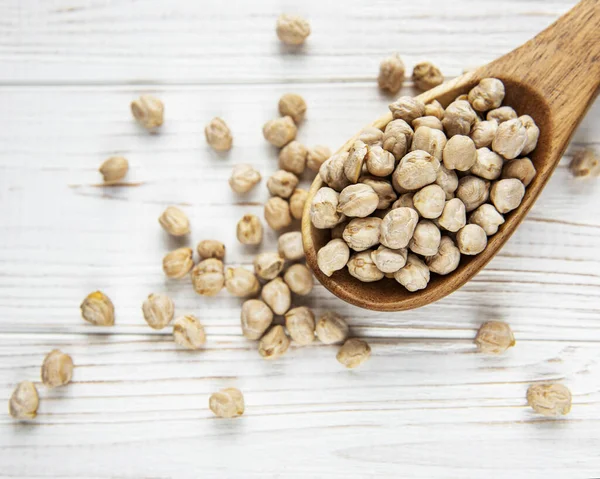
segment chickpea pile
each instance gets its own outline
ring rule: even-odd
[[[389,105],[393,118],[382,131],[372,126],[361,132],[349,151],[335,154],[321,166],[319,173],[325,185],[314,196],[310,209],[310,218],[315,228],[331,230],[331,240],[317,252],[317,261],[320,269],[327,277],[346,267],[350,275],[365,283],[392,277],[411,292],[427,288],[431,274],[448,275],[460,265],[461,255],[477,255],[486,248],[488,236],[494,235],[505,221],[504,215],[516,209],[521,204],[526,188],[536,175],[535,167],[527,156],[535,149],[540,132],[533,119],[527,115],[519,116],[510,106],[502,106],[506,89],[499,79],[485,78],[465,95],[460,96],[445,109],[436,100],[426,105],[416,98],[402,97]]]

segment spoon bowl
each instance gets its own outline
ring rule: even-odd
[[[351,276],[345,268],[328,277],[318,269],[316,252],[330,240],[330,230],[319,230],[312,225],[309,215],[310,205],[315,194],[324,184],[319,175],[314,181],[308,195],[302,221],[302,234],[307,263],[321,283],[334,294],[347,302],[363,308],[380,311],[400,311],[420,307],[438,300],[461,287],[487,264],[508,240],[531,208],[558,164],[576,127],[597,95],[600,84],[600,3],[596,0],[584,0],[533,39],[517,49],[493,62],[417,96],[425,104],[437,99],[445,108],[460,94],[467,93],[483,78],[494,77],[504,82],[506,93],[503,103],[515,109],[518,115],[530,115],[541,130],[536,150],[528,155],[538,172],[527,188],[521,206],[504,216],[505,221],[496,234],[488,238],[488,244],[483,252],[475,256],[462,255],[459,267],[451,274],[444,276],[433,274],[427,288],[414,292],[409,292],[391,277],[372,283],[364,283]],[[393,119],[388,113],[370,125],[382,129]],[[358,136],[357,134],[345,143],[338,152],[348,151]]]

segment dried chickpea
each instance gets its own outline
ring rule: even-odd
[[[268,142],[277,147],[282,148],[296,138],[297,132],[297,128],[293,120],[290,116],[286,116],[266,122],[263,127],[263,136]]]
[[[436,100],[434,100],[429,103],[425,105],[425,116],[433,116],[442,121],[444,114],[444,109],[440,103]]]
[[[499,178],[502,171],[504,161],[502,157],[496,153],[484,147],[477,150],[476,160],[475,162],[469,171],[472,174],[488,180],[493,180]]]
[[[399,97],[395,102],[388,105],[394,119],[402,119],[408,124],[412,123],[413,120],[419,117],[425,116],[425,106],[423,102],[416,98],[408,96]]]
[[[441,120],[435,116],[429,115],[431,116],[426,116],[414,119],[411,125],[415,131],[419,128],[424,126],[433,129],[443,131],[443,126]]]
[[[349,274],[363,282],[373,282],[382,279],[384,275],[376,266],[371,257],[371,250],[366,250],[352,255],[347,264]]]
[[[300,345],[307,345],[313,342],[315,338],[315,318],[313,312],[307,307],[304,306],[291,309],[285,314],[285,322],[286,328],[291,338]]]
[[[436,158],[441,161],[443,152],[447,142],[446,136],[443,131],[437,129],[433,129],[426,126],[421,126],[415,130],[411,146],[411,151],[417,150],[421,150],[425,151]]]
[[[482,112],[494,109],[500,107],[505,95],[505,88],[503,83],[499,80],[495,78],[485,78],[480,81],[478,85],[471,89],[468,95],[468,100],[475,110]]]
[[[444,82],[444,78],[440,70],[436,66],[429,62],[421,62],[414,66],[412,77],[413,82],[417,88],[423,91],[429,90],[443,83]]]
[[[174,303],[167,295],[154,293],[149,295],[142,305],[142,309],[144,318],[150,327],[154,329],[163,329],[172,321],[174,314]]]
[[[324,344],[334,344],[344,342],[350,333],[350,329],[347,324],[340,315],[332,312],[326,312],[319,320],[315,329],[315,332],[320,341]]]
[[[539,128],[531,117],[527,115],[523,115],[518,118],[527,131],[527,140],[520,154],[526,155],[532,152],[536,148],[540,133]]]
[[[328,147],[320,145],[308,149],[307,154],[306,161],[306,165],[309,169],[313,171],[318,172],[321,166],[327,159],[331,157],[331,151]]]
[[[302,259],[304,256],[304,252],[301,232],[297,231],[281,234],[278,240],[278,251],[281,256],[288,260],[295,261]]]
[[[422,188],[422,187],[435,182],[437,177],[437,172],[440,167],[440,161],[436,158],[423,150],[416,150],[404,155],[392,176],[392,182],[396,191],[403,189],[408,191]]]
[[[487,121],[482,121],[476,122],[472,129],[470,133],[470,137],[473,141],[477,149],[478,148],[488,147],[491,145],[494,138],[497,132],[498,126],[498,122],[495,120],[491,120]]]
[[[393,154],[396,160],[399,160],[406,155],[409,150],[414,132],[407,122],[401,119],[397,119],[388,123],[383,134],[382,141],[382,147],[386,150]]]
[[[289,199],[290,209],[291,214],[294,219],[301,219],[302,217],[305,204],[308,197],[308,191],[304,190],[305,189],[296,188]]]
[[[277,21],[276,30],[277,35],[280,41],[288,45],[295,46],[303,44],[307,37],[310,35],[311,31],[309,23],[302,17],[297,15],[283,14],[279,16]]]
[[[496,135],[492,142],[492,150],[508,159],[514,159],[521,153],[528,139],[527,130],[523,125],[519,119],[513,119],[504,122],[499,125]]]
[[[242,267],[237,267],[235,268],[227,268],[225,275],[225,287],[230,294],[239,297],[247,297],[256,295],[260,289],[260,285],[255,275],[250,271]]]
[[[437,220],[437,224],[444,229],[451,232],[456,232],[466,225],[466,209],[464,203],[458,198],[453,198],[445,203],[442,213]]]
[[[188,274],[194,265],[193,258],[193,252],[191,248],[183,247],[170,252],[165,255],[162,262],[163,271],[167,277],[177,279],[182,278]]]
[[[371,349],[368,343],[362,340],[354,338],[346,340],[336,355],[336,359],[343,365],[348,368],[356,368],[370,358],[371,353]]]
[[[239,242],[246,245],[257,245],[262,242],[263,234],[263,229],[259,218],[254,215],[246,214],[240,220],[237,224],[236,231],[236,235]]]
[[[280,197],[286,199],[290,197],[298,184],[299,180],[294,174],[284,170],[278,170],[267,180],[267,187],[271,195]]]
[[[162,125],[163,124],[164,106],[160,100],[150,95],[142,95],[138,99],[131,102],[131,112],[138,123],[147,129],[153,129]]]
[[[434,256],[438,251],[441,239],[441,233],[437,226],[432,222],[428,220],[421,220],[417,225],[408,247],[413,253],[422,255],[423,256]]]
[[[530,184],[537,172],[533,164],[529,158],[520,158],[507,161],[502,169],[502,179],[515,178],[521,181],[526,187]]]
[[[412,237],[418,221],[419,217],[415,209],[405,207],[401,207],[392,210],[386,214],[381,223],[380,242],[385,246],[391,249],[399,249],[407,247]]]
[[[393,154],[384,149],[380,146],[373,146],[368,148],[368,152],[366,153],[365,162],[367,170],[370,174],[379,177],[384,177],[390,175],[393,171],[395,167],[395,158]]]
[[[239,416],[243,414],[245,409],[243,394],[237,388],[227,388],[211,395],[209,399],[209,408],[217,417],[226,418],[231,418]]]
[[[475,224],[468,224],[459,230],[456,236],[457,245],[461,253],[467,255],[476,255],[482,252],[487,245],[487,236],[483,228]]]
[[[436,184],[441,187],[444,191],[446,200],[450,200],[454,197],[454,193],[458,186],[458,177],[455,171],[447,169],[442,163],[436,175],[435,185]]]
[[[292,93],[283,94],[278,103],[279,112],[282,117],[289,116],[293,119],[296,124],[300,123],[304,118],[307,108],[306,103],[302,96]]]
[[[215,258],[220,260],[224,260],[226,248],[224,244],[218,241],[214,240],[204,240],[199,242],[196,248],[199,256],[202,259]]]
[[[188,349],[195,350],[199,349],[206,343],[206,337],[204,328],[198,319],[192,315],[185,315],[174,320],[173,327],[173,334],[174,342],[178,345]]]
[[[478,118],[468,101],[462,100],[456,100],[445,109],[444,115],[442,122],[447,136],[452,137],[456,135],[469,135],[472,127]]]
[[[284,258],[277,252],[263,252],[256,256],[253,263],[255,274],[261,279],[268,280],[275,279],[283,269],[284,263]]]
[[[457,134],[448,140],[443,150],[443,160],[444,166],[450,170],[468,171],[475,163],[477,159],[477,151],[473,142],[469,137]]]
[[[114,306],[110,298],[100,291],[95,291],[86,297],[80,306],[82,316],[84,320],[94,325],[101,326],[110,326],[114,325],[115,319],[115,315]]]
[[[281,278],[277,277],[264,285],[261,295],[264,302],[272,309],[275,314],[282,315],[288,311],[291,305],[291,293],[289,287]]]
[[[494,235],[498,230],[499,226],[505,222],[504,218],[496,209],[493,205],[487,203],[478,207],[469,217],[469,223],[476,224],[482,228],[488,236]]]
[[[159,223],[166,232],[173,236],[184,236],[190,232],[190,225],[189,220],[184,212],[178,208],[173,206],[168,206],[159,218]]]
[[[529,406],[536,412],[545,416],[556,416],[565,415],[569,413],[571,409],[572,397],[570,390],[563,385],[556,383],[550,384],[535,384],[530,386],[527,391],[527,401]]]
[[[308,152],[307,148],[299,142],[294,140],[289,143],[280,151],[279,158],[279,166],[282,170],[286,170],[299,176],[303,173],[305,169]]]
[[[320,269],[325,275],[329,277],[336,271],[343,269],[346,265],[348,261],[350,253],[349,247],[343,239],[333,239],[326,244],[326,245],[319,249],[317,256],[317,263]]]
[[[343,189],[339,196],[339,200],[337,208],[338,213],[341,213],[349,217],[364,217],[368,216],[376,210],[379,203],[379,197],[372,187],[363,183],[351,185]]]
[[[275,325],[263,336],[259,343],[258,352],[264,359],[269,360],[276,359],[285,354],[290,344],[290,340],[284,329],[281,325]]]
[[[33,419],[36,417],[39,404],[39,398],[37,390],[34,384],[28,381],[22,381],[17,386],[10,397],[9,404],[9,413],[13,418],[22,420],[29,419]]]
[[[322,229],[331,228],[340,222],[341,218],[342,218],[338,211],[339,199],[339,194],[334,189],[326,187],[321,187],[313,197],[309,212],[312,224],[317,228]]]
[[[472,211],[484,203],[487,202],[490,196],[490,182],[481,178],[473,176],[465,176],[459,180],[459,185],[456,192],[456,196],[464,203],[467,212]]]
[[[224,266],[221,260],[214,258],[210,258],[199,262],[192,270],[191,277],[193,287],[196,293],[205,296],[213,296],[219,293],[223,287],[225,281],[224,270]]]
[[[435,255],[426,257],[426,264],[431,272],[441,275],[446,275],[456,270],[460,262],[460,251],[455,245],[451,238],[447,236],[443,236],[441,239],[438,251]]]
[[[407,261],[405,266],[396,272],[394,274],[394,278],[409,291],[412,292],[423,289],[426,287],[430,279],[430,273],[428,267],[422,260],[410,252],[407,257]]]
[[[238,164],[233,167],[231,176],[229,179],[229,184],[232,190],[236,193],[243,194],[248,192],[254,188],[261,180],[262,178],[259,172],[254,169],[250,164]]]
[[[490,321],[481,325],[474,341],[479,351],[484,353],[493,354],[500,354],[504,352],[509,348],[515,346],[515,340],[510,326],[506,323],[498,321]]]
[[[324,162],[319,170],[319,174],[324,183],[336,191],[340,191],[350,184],[344,172],[344,166],[345,162],[348,157],[348,152],[343,152],[334,155]]]
[[[492,110],[487,113],[486,118],[488,121],[492,120],[496,120],[498,124],[502,123],[509,120],[516,119],[517,115],[514,109],[508,106],[503,106]]]
[[[407,193],[400,195],[400,197],[392,204],[391,208],[394,209],[402,207],[406,207],[414,209],[416,212],[416,209],[414,205],[414,193]]]
[[[266,303],[260,300],[255,299],[251,299],[243,302],[241,313],[241,325],[243,334],[247,339],[256,340],[260,339],[264,333],[270,326],[273,320],[273,313]]]
[[[498,211],[500,213],[505,214],[517,208],[521,203],[525,193],[525,186],[517,179],[512,178],[508,179],[504,179],[494,182],[491,189],[490,196],[492,202]]]
[[[394,273],[405,266],[407,258],[407,248],[395,249],[391,249],[384,246],[380,245],[377,250],[373,250],[371,253],[371,259],[380,271],[384,273]]]
[[[283,277],[285,282],[293,293],[303,296],[307,295],[312,291],[314,284],[312,275],[309,269],[303,264],[294,264],[288,268]]]
[[[364,162],[367,152],[367,145],[363,142],[357,139],[349,150],[347,159],[344,165],[344,172],[347,178],[350,183],[357,183],[358,180],[362,172]]]
[[[445,206],[445,197],[446,195],[443,189],[439,186],[435,184],[431,184],[422,188],[422,189],[416,192],[413,197],[413,203],[415,208],[423,218],[432,219],[440,217]]]
[[[205,135],[207,143],[216,151],[229,151],[232,146],[233,138],[230,129],[223,119],[215,116],[205,128]]]
[[[265,203],[264,212],[264,217],[267,223],[272,229],[277,231],[288,226],[292,223],[292,220],[289,203],[283,199],[278,197],[272,197]]]
[[[66,354],[56,348],[46,356],[41,367],[41,378],[44,385],[50,388],[66,385],[71,381],[74,366],[73,361],[70,355]]]
[[[401,89],[405,76],[405,67],[403,61],[398,53],[395,53],[384,59],[380,64],[378,80],[378,84],[380,89],[389,91],[390,93],[395,94]]]
[[[579,149],[573,153],[572,161],[569,166],[569,169],[574,177],[586,177],[591,176],[595,177],[600,176],[600,158],[596,155],[592,149]]]
[[[123,157],[118,156],[114,156],[109,158],[102,163],[98,171],[102,174],[104,182],[108,183],[115,182],[122,180],[128,172],[129,166],[127,159]]]
[[[393,187],[386,179],[366,176],[359,178],[359,182],[370,186],[378,196],[379,200],[377,207],[377,209],[386,209],[397,199],[397,195],[394,190]]]
[[[374,217],[368,217],[366,218],[356,218],[351,220],[345,228],[342,236],[351,249],[358,252],[363,251],[379,244],[380,228],[382,221],[380,218]]]

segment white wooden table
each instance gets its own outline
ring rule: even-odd
[[[17,381],[38,379],[43,355],[57,347],[71,354],[76,364],[73,384],[56,391],[39,386],[41,400],[37,421],[19,425],[6,414],[0,417],[0,475],[4,477],[232,477],[583,478],[600,477],[600,181],[574,181],[567,171],[569,151],[525,223],[488,267],[458,292],[433,305],[411,312],[378,314],[348,306],[317,285],[308,303],[319,313],[332,309],[347,317],[355,334],[370,341],[374,357],[358,370],[346,371],[335,360],[335,347],[294,347],[278,362],[265,362],[257,355],[256,344],[242,338],[239,325],[240,301],[223,293],[216,298],[199,298],[187,282],[166,281],[160,268],[163,253],[182,243],[168,239],[156,221],[167,204],[183,205],[194,227],[187,244],[211,237],[227,243],[227,264],[250,266],[254,253],[235,242],[235,223],[245,213],[261,214],[267,194],[264,182],[247,198],[234,197],[226,183],[233,164],[251,161],[266,177],[276,169],[276,151],[262,139],[261,126],[276,114],[276,103],[282,92],[295,91],[306,97],[310,112],[298,135],[304,143],[336,146],[385,110],[389,99],[377,91],[375,80],[380,59],[397,49],[410,69],[417,61],[432,60],[450,78],[505,53],[537,33],[576,3],[572,0],[422,0],[418,2],[387,0],[218,2],[175,0],[2,0],[0,12],[0,397],[8,398]],[[147,293],[165,291],[174,297],[178,313],[194,312],[205,324],[209,342],[201,353],[176,349],[168,330],[153,332],[143,321],[140,307]],[[531,382],[560,380],[574,392],[573,412],[564,419],[550,420],[535,415],[525,404],[525,391]],[[497,317],[511,323],[518,344],[502,357],[476,355],[472,340],[480,323]],[[309,17],[314,32],[300,54],[283,49],[273,33],[276,16],[287,10]],[[128,103],[143,91],[155,94],[166,102],[166,122],[159,135],[148,135],[131,120]],[[81,320],[78,306],[86,294],[98,288],[108,293],[117,307],[117,325],[110,329],[93,328]],[[242,389],[248,404],[243,418],[217,420],[206,407],[210,393],[228,385]],[[216,115],[224,117],[233,129],[235,146],[229,155],[217,155],[206,147],[202,127]],[[129,158],[131,187],[99,188],[98,164],[113,153]],[[600,106],[595,104],[575,135],[574,145],[600,145]],[[269,231],[263,249],[273,249],[276,236]]]

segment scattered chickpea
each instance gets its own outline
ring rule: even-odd
[[[85,298],[80,307],[82,316],[84,320],[94,325],[101,326],[110,326],[114,325],[115,319],[115,315],[114,306],[110,298],[100,291],[96,291],[91,293]]]
[[[478,177],[469,175],[460,178],[458,187],[456,191],[456,195],[464,204],[467,212],[472,211],[487,201],[488,201],[490,194],[490,182]]]
[[[192,284],[194,289],[197,294],[205,296],[215,296],[220,292],[224,285],[225,279],[223,262],[221,260],[214,258],[210,258],[199,262],[192,270],[191,275]]]
[[[231,176],[229,179],[229,184],[232,190],[236,193],[242,194],[247,193],[253,189],[262,179],[261,174],[248,164],[238,164],[233,167]]]
[[[231,149],[233,140],[231,132],[228,126],[222,118],[214,117],[205,128],[205,135],[207,143],[216,151],[228,151]]]
[[[307,108],[306,103],[302,96],[292,93],[289,93],[282,95],[278,103],[279,112],[282,117],[289,116],[293,119],[296,124],[299,124],[304,118]]]
[[[277,21],[276,30],[277,35],[280,41],[287,45],[296,46],[303,44],[307,37],[310,35],[311,31],[309,23],[302,17],[297,15],[283,14],[279,16]]]
[[[413,203],[415,208],[423,218],[431,219],[438,218],[443,212],[445,205],[445,199],[446,195],[443,189],[439,186],[435,184],[431,184],[422,188],[422,189],[416,192],[413,197]]]
[[[174,342],[180,346],[188,349],[195,350],[199,349],[206,343],[206,337],[204,328],[198,319],[192,315],[185,315],[174,320],[173,327],[173,334]]]
[[[409,253],[407,257],[407,261],[405,266],[393,274],[396,281],[403,285],[408,291],[412,292],[426,288],[427,285],[430,279],[430,272],[426,264],[414,254]]]
[[[131,102],[131,112],[138,123],[148,130],[163,125],[164,105],[160,100],[150,95],[142,95],[138,99]]]
[[[41,378],[44,385],[50,388],[54,388],[68,384],[71,380],[74,366],[73,361],[70,355],[66,354],[56,348],[46,356],[41,367]]]
[[[525,187],[529,185],[537,173],[535,168],[530,159],[525,157],[526,158],[513,159],[505,162],[502,171],[502,179],[515,178],[521,181]]]
[[[256,295],[260,289],[260,285],[255,275],[250,271],[242,267],[237,267],[235,268],[227,268],[225,275],[225,287],[230,294],[239,297],[247,297]]]
[[[278,170],[267,180],[267,187],[271,195],[280,197],[286,199],[290,197],[298,184],[299,180],[294,174],[284,170]]]
[[[382,143],[382,147],[393,154],[396,160],[399,160],[405,156],[409,149],[414,132],[407,122],[401,119],[396,119],[388,123],[383,134]]]
[[[337,211],[349,217],[366,217],[375,211],[379,203],[379,197],[372,187],[363,183],[359,183],[345,187],[339,195],[339,202],[337,207]]]
[[[480,81],[478,85],[471,89],[468,95],[468,100],[476,111],[482,112],[494,109],[500,107],[505,95],[505,89],[504,85],[500,80],[493,78],[485,78]]]
[[[281,357],[288,349],[290,344],[290,340],[284,329],[281,325],[275,325],[263,336],[259,343],[258,352],[265,360],[272,360]]]
[[[9,404],[9,413],[13,418],[22,420],[33,419],[36,417],[39,404],[39,398],[37,390],[34,384],[29,381],[22,381],[17,386],[10,397]]]
[[[513,159],[519,156],[528,140],[527,130],[523,125],[519,119],[513,119],[504,122],[499,125],[496,135],[492,142],[492,150],[508,159]]]
[[[334,190],[340,191],[350,184],[344,172],[344,164],[348,156],[348,152],[344,152],[334,155],[324,162],[319,170],[319,174],[324,183]]]
[[[309,169],[313,171],[318,172],[321,166],[327,159],[331,157],[331,150],[325,146],[319,145],[312,148],[309,148],[307,152],[306,165]]]
[[[442,236],[438,250],[435,255],[426,257],[426,263],[431,273],[432,272],[441,275],[446,275],[456,270],[460,262],[460,252],[450,237],[446,236]]]
[[[381,223],[380,240],[381,244],[391,249],[399,249],[407,247],[412,237],[418,221],[419,217],[415,209],[405,207],[401,207],[392,210],[386,214]]]
[[[370,358],[371,353],[371,349],[368,343],[362,340],[356,338],[352,338],[346,340],[336,355],[336,359],[347,368],[356,368]]]
[[[333,344],[345,342],[349,334],[349,328],[345,320],[337,314],[333,312],[326,312],[318,321],[315,331],[318,339],[325,344]]]
[[[457,234],[456,237],[458,247],[461,253],[467,255],[476,255],[483,251],[487,245],[487,236],[484,230],[479,225],[473,224],[468,224],[460,229]]]
[[[385,179],[376,177],[364,176],[359,179],[359,183],[364,183],[372,188],[378,196],[379,200],[377,207],[378,210],[382,209],[386,209],[397,199],[397,195],[389,181]]]
[[[582,177],[587,177],[589,176],[596,177],[600,176],[600,158],[595,154],[593,150],[588,148],[589,149],[579,149],[574,152],[569,168],[573,176],[577,178]]]
[[[547,384],[535,384],[530,386],[527,391],[527,402],[534,411],[545,416],[556,416],[565,415],[569,413],[571,409],[572,397],[570,390],[562,384],[553,383]]]
[[[277,277],[264,285],[261,295],[263,300],[272,310],[275,314],[282,315],[288,311],[291,305],[291,293],[289,287],[281,278]]]
[[[312,291],[314,284],[312,275],[309,269],[303,264],[294,264],[288,268],[283,277],[285,282],[293,293],[303,296],[307,295]]]
[[[259,218],[254,215],[246,214],[240,220],[237,224],[236,233],[238,241],[243,244],[248,245],[257,245],[262,242],[263,234],[263,229]]]
[[[453,198],[445,203],[442,213],[437,220],[437,224],[442,228],[450,232],[456,232],[466,225],[466,209],[464,203],[458,198]]]
[[[444,166],[450,170],[468,171],[476,163],[477,157],[477,151],[473,142],[469,137],[457,134],[448,140],[443,150],[443,160]]]
[[[421,127],[427,127],[435,130],[439,130],[443,132],[443,126],[441,120],[435,116],[431,115],[427,116],[423,116],[412,121],[411,125],[414,131]]]
[[[475,124],[470,132],[470,136],[474,143],[477,148],[489,147],[491,145],[494,138],[497,132],[498,126],[498,122],[495,120],[491,120],[487,121],[480,121]]]
[[[496,234],[500,225],[501,225],[505,222],[504,218],[496,209],[493,205],[487,203],[478,207],[469,217],[469,223],[475,224],[481,227],[485,232],[489,236]]]
[[[505,214],[517,208],[521,203],[525,193],[525,186],[517,179],[512,178],[496,181],[492,186],[490,195],[493,205],[495,206],[499,213]]]
[[[478,119],[477,115],[467,100],[456,100],[445,109],[444,115],[442,122],[447,136],[452,137],[456,135],[469,135],[472,127]]]
[[[423,150],[415,150],[405,155],[392,175],[393,186],[400,193],[399,189],[404,189],[409,191],[419,189],[436,181],[438,171],[440,166],[440,161],[436,158]]]
[[[172,320],[174,315],[174,303],[166,294],[154,293],[149,295],[142,305],[142,309],[144,318],[150,327],[157,330],[165,328]]]
[[[173,236],[184,236],[190,232],[190,225],[189,220],[184,212],[178,208],[173,206],[168,206],[159,218],[159,223],[166,232]]]
[[[264,333],[270,326],[273,320],[273,313],[269,307],[263,301],[255,299],[251,299],[244,302],[242,306],[241,317],[241,325],[243,334],[247,339],[256,340],[260,339]]]
[[[264,217],[267,223],[272,229],[277,231],[288,226],[292,223],[292,220],[289,203],[283,199],[278,197],[272,197],[265,203],[264,212]]]
[[[416,64],[413,70],[412,79],[417,88],[423,91],[429,90],[443,83],[444,82],[444,78],[440,70],[436,66],[429,62],[423,62]]]
[[[313,342],[315,338],[315,318],[313,312],[307,307],[304,306],[291,309],[285,314],[285,322],[286,328],[291,338],[300,345],[307,345]]]
[[[268,121],[263,127],[263,136],[268,142],[277,147],[282,148],[296,138],[297,132],[297,128],[293,120],[290,116],[283,117]]]
[[[450,200],[454,197],[454,193],[458,187],[458,176],[454,170],[450,170],[441,163],[439,170],[437,171],[435,183],[443,189],[445,193],[446,200]]]
[[[421,126],[415,130],[411,146],[411,151],[417,150],[421,150],[425,151],[439,160],[442,161],[443,152],[447,142],[447,139],[443,131],[425,126]]]
[[[408,96],[402,96],[388,106],[394,119],[402,119],[408,124],[412,123],[413,120],[419,117],[425,116],[425,106],[423,102],[415,98]]]
[[[363,142],[357,139],[349,150],[347,159],[344,165],[344,173],[350,183],[357,183],[358,179],[363,171],[363,165],[367,152],[367,145]]]
[[[182,247],[168,253],[164,257],[162,263],[163,270],[166,276],[170,278],[179,279],[187,275],[194,265],[192,248]]]
[[[308,153],[307,149],[304,145],[297,141],[291,141],[280,151],[279,158],[279,167],[296,175],[301,175],[305,170]]]
[[[405,266],[407,258],[407,248],[395,249],[391,249],[381,245],[375,250],[371,251],[371,258],[376,267],[383,273],[394,273]]]
[[[421,220],[417,225],[408,247],[413,253],[422,255],[423,256],[434,256],[438,251],[441,238],[441,233],[437,226],[432,222],[428,220]]]
[[[221,242],[214,240],[203,240],[199,242],[196,248],[199,256],[202,259],[215,258],[220,260],[224,260],[226,249],[225,245]]]
[[[281,234],[278,240],[278,251],[281,256],[288,260],[295,261],[302,259],[305,256],[303,246],[301,232],[297,231]]]
[[[253,263],[254,265],[255,274],[261,279],[267,280],[271,280],[278,276],[282,270],[284,265],[284,258],[280,256],[280,254],[276,252],[263,252],[256,256]]]
[[[122,180],[128,172],[129,166],[127,159],[123,157],[119,156],[113,156],[104,161],[99,168],[99,172],[102,174],[104,182],[108,183],[115,182]]]
[[[403,61],[398,53],[395,53],[384,59],[380,64],[378,80],[378,84],[380,89],[389,91],[390,93],[395,94],[401,89],[405,76],[405,67]]]
[[[304,207],[308,196],[308,191],[300,188],[296,188],[292,194],[289,200],[290,208],[290,212],[293,218],[298,220],[302,219]]]
[[[348,261],[350,253],[349,247],[343,239],[333,239],[326,244],[326,245],[319,249],[317,256],[317,263],[320,269],[325,275],[329,277],[336,271],[343,269],[346,265]]]
[[[226,418],[231,418],[243,415],[245,408],[243,393],[235,388],[227,388],[211,395],[209,399],[209,408],[217,417]]]
[[[504,162],[503,158],[501,156],[485,147],[477,149],[476,160],[470,170],[471,175],[472,174],[488,180],[494,180],[500,177]]]
[[[444,109],[440,103],[436,100],[432,100],[431,102],[425,105],[425,116],[433,116],[442,121],[444,114]]]
[[[348,261],[347,266],[349,274],[363,282],[371,282],[378,281],[384,277],[384,274],[376,266],[371,256],[372,250],[366,250],[352,255]]]
[[[492,110],[487,113],[486,118],[488,121],[492,120],[496,120],[498,124],[502,123],[509,120],[516,119],[517,115],[514,109],[508,106],[503,106]]]
[[[513,333],[509,325],[506,323],[498,321],[490,321],[481,325],[474,341],[479,351],[484,353],[493,354],[500,354],[504,352],[509,348],[515,346],[515,341]]]

